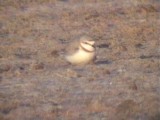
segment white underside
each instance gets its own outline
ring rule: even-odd
[[[83,50],[78,50],[75,54],[67,56],[66,57],[67,61],[73,64],[86,64],[90,62],[94,59],[95,55],[95,53],[93,52],[87,52]]]

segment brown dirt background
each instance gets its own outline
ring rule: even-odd
[[[0,0],[0,120],[159,120],[160,118],[160,42],[160,0],[34,0]],[[60,54],[64,52],[68,45],[73,42],[79,40],[78,38],[84,35],[90,36],[96,41],[97,51],[97,61],[93,64],[82,66],[73,66],[68,64]]]

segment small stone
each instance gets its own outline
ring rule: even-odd
[[[33,65],[33,68],[36,70],[44,69],[44,64],[42,63],[35,63],[37,64]]]
[[[109,44],[101,44],[97,47],[102,48],[107,48],[111,45]]]
[[[133,90],[137,90],[138,89],[136,83],[134,82],[135,83],[131,83],[129,87],[129,88]]]
[[[56,57],[58,56],[58,51],[54,50],[51,52],[51,56]]]
[[[2,64],[0,66],[0,73],[6,72],[10,70],[11,66],[10,65]]]
[[[139,43],[134,46],[137,48],[143,49],[145,47],[140,43]]]

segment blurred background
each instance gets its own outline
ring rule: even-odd
[[[160,83],[160,0],[0,0],[0,119],[3,120],[160,120],[160,105],[159,101]],[[76,66],[70,65],[58,54],[66,51],[69,44],[79,40],[82,35],[90,36],[96,41],[97,51],[97,62],[94,64],[90,64],[83,66]]]

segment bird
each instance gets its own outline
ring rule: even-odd
[[[95,61],[96,56],[95,41],[91,39],[93,38],[87,36],[84,36],[80,38],[80,43],[79,41],[78,49],[71,54],[66,55],[65,58],[68,62],[74,65],[84,65],[88,64],[92,62],[93,64],[94,59]]]

